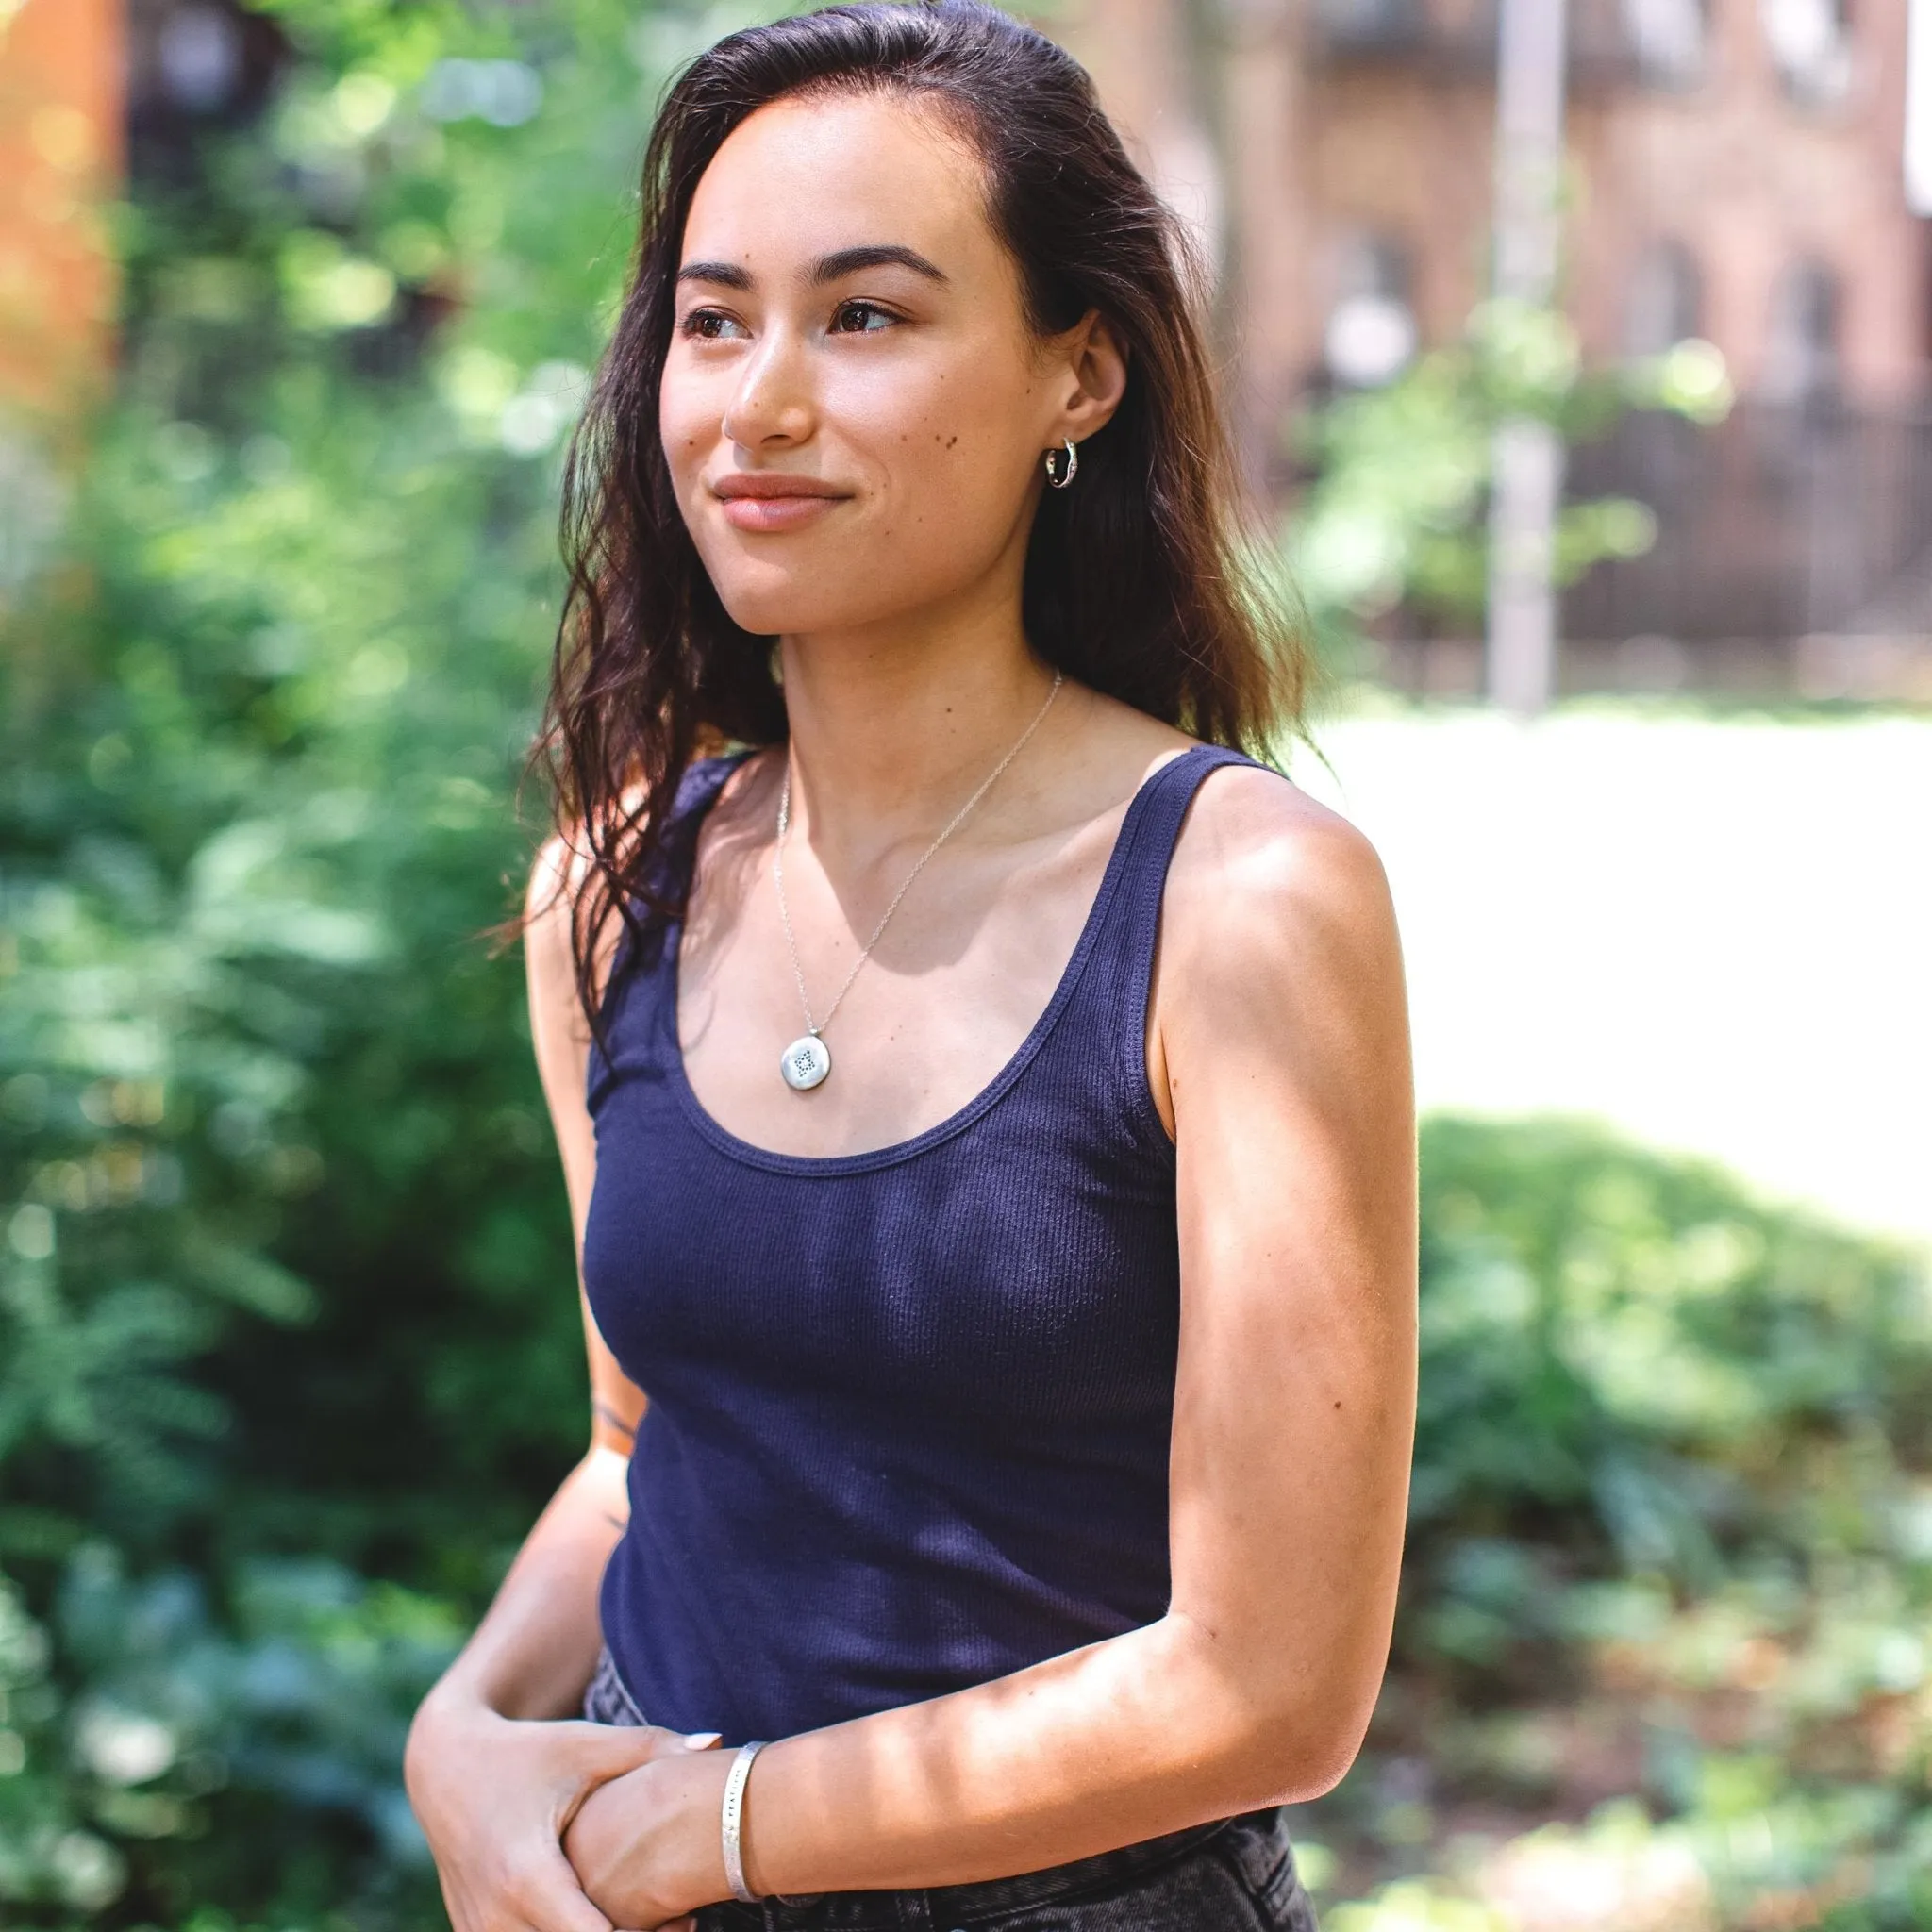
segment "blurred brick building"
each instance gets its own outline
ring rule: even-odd
[[[0,0],[0,397],[37,411],[64,406],[75,389],[96,381],[110,343],[114,298],[113,275],[99,221],[99,205],[118,185],[124,149],[120,5],[114,0]]]
[[[1692,333],[1718,342],[1746,392],[1837,386],[1847,398],[1887,405],[1923,393],[1932,349],[1932,229],[1907,208],[1903,166],[1907,0],[1571,0],[1569,303],[1587,348],[1600,358],[1651,350]],[[1257,391],[1289,395],[1326,363],[1345,378],[1374,375],[1403,334],[1366,322],[1367,304],[1388,304],[1427,342],[1453,334],[1484,289],[1491,195],[1495,23],[1485,0],[1235,0],[1214,42],[1189,29],[1181,0],[1089,0],[1079,37],[1120,114],[1169,175],[1196,158],[1215,113],[1226,163],[1224,236],[1241,289],[1241,333]],[[1206,58],[1226,70],[1206,88],[1190,68]],[[1197,171],[1182,196],[1201,205]]]
[[[1743,400],[1730,424],[1700,438],[1676,423],[1631,422],[1607,447],[1578,453],[1577,489],[1628,489],[1659,509],[1661,541],[1648,558],[1602,568],[1571,599],[1565,621],[1588,681],[1725,683],[1932,693],[1932,225],[1908,205],[1904,163],[1909,0],[1571,0],[1565,299],[1588,355],[1599,361],[1650,354],[1692,335],[1720,346]],[[1257,476],[1285,488],[1279,425],[1311,385],[1384,380],[1420,346],[1452,338],[1487,286],[1496,45],[1493,0],[1230,0],[1207,12],[1193,0],[1087,0],[1069,33],[1147,164],[1219,254],[1250,458]],[[1474,678],[1466,650],[1445,682]]]
[[[1722,348],[1743,400],[1721,430],[1639,417],[1572,463],[1576,491],[1628,491],[1658,511],[1659,541],[1647,558],[1601,567],[1565,601],[1571,682],[1714,684],[1932,697],[1932,225],[1908,205],[1905,165],[1908,19],[1916,6],[1932,33],[1932,0],[1571,0],[1566,299],[1588,354],[1601,361],[1651,353],[1693,334]],[[1199,230],[1214,263],[1246,451],[1257,480],[1280,493],[1292,486],[1282,427],[1311,388],[1386,380],[1420,347],[1453,337],[1487,283],[1493,108],[1494,0],[1061,0],[1045,23],[1075,46],[1156,179]],[[271,20],[238,0],[0,0],[0,403],[54,408],[104,372],[113,347],[114,277],[93,206],[116,192],[124,168],[145,183],[170,180],[199,130],[257,112],[285,52]],[[1391,675],[1447,690],[1474,683],[1468,641],[1394,638]]]
[[[209,127],[241,125],[260,110],[287,48],[272,16],[252,11],[240,0],[0,0],[0,404],[65,409],[99,380],[114,356],[117,275],[104,216],[132,177],[152,187],[192,179],[195,143]]]

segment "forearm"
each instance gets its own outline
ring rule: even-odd
[[[608,1448],[593,1448],[564,1480],[523,1543],[483,1620],[425,1703],[452,1699],[478,1700],[502,1716],[523,1719],[575,1717],[601,1644],[596,1594],[603,1567],[624,1526],[627,1507],[625,1459]]]
[[[1374,1663],[1324,1674],[1329,1684],[1369,1684],[1368,1697],[1293,1684],[1245,1663],[1201,1625],[1175,1616],[972,1690],[776,1742],[758,1757],[745,1811],[748,1874],[757,1890],[796,1892],[972,1882],[1080,1857],[1213,1818],[1320,1792],[1341,1776],[1358,1741],[1383,1645],[1368,1632]]]

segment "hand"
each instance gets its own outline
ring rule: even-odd
[[[526,1721],[503,1718],[479,1701],[432,1695],[417,1714],[405,1753],[405,1778],[409,1799],[434,1855],[453,1932],[613,1932],[612,1922],[586,1895],[562,1850],[562,1839],[591,1792],[658,1758],[689,1758],[696,1748],[682,1737],[655,1727],[608,1725],[579,1720]]]
[[[727,1896],[718,1821],[731,1759],[725,1753],[683,1751],[659,1754],[649,1762],[600,1786],[587,1797],[563,1838],[563,1849],[588,1900],[617,1926],[648,1932],[661,1927],[689,1932],[691,1911]]]

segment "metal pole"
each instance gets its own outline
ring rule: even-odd
[[[1544,307],[1555,297],[1559,251],[1564,110],[1565,0],[1499,0],[1493,291],[1500,297]],[[1502,425],[1493,444],[1488,607],[1487,683],[1491,701],[1520,716],[1535,715],[1547,706],[1556,685],[1557,604],[1553,581],[1554,533],[1562,483],[1563,450],[1555,430],[1540,421],[1520,418]]]
[[[1910,0],[1907,33],[1907,98],[1904,163],[1907,200],[1914,215],[1932,216],[1932,0]]]

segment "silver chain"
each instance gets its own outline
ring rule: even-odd
[[[808,1033],[818,1038],[831,1023],[847,992],[902,900],[923,870],[1017,757],[1045,718],[1064,679],[1057,668],[1047,698],[1022,735],[938,835],[907,875],[879,918],[822,1021],[814,1020],[785,895],[781,855],[790,822],[791,766],[789,744],[777,816],[774,871],[780,913],[790,958]]]

